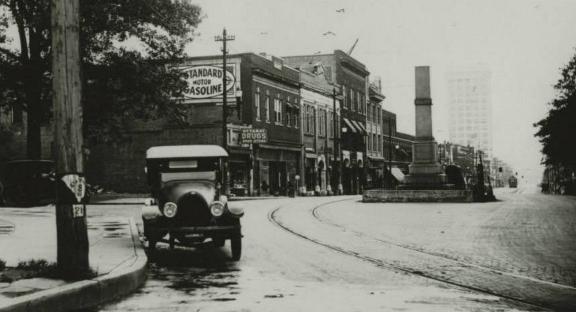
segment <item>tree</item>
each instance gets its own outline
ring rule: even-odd
[[[107,0],[89,1],[81,1],[80,45],[84,74],[83,79],[85,94],[83,99],[85,126],[88,141],[106,134],[112,140],[126,122],[135,118],[148,118],[157,113],[169,114],[176,113],[175,99],[184,87],[178,72],[164,66],[158,66],[160,62],[170,62],[182,57],[186,44],[192,41],[195,29],[201,20],[199,7],[183,0]],[[17,111],[25,111],[27,116],[27,153],[29,158],[39,158],[41,150],[40,126],[51,117],[51,67],[50,1],[40,0],[0,0],[0,96],[0,106],[10,107]],[[17,39],[7,35],[10,25],[17,29]],[[134,90],[129,86],[138,86]]]
[[[533,125],[538,128],[536,135],[543,146],[542,151],[544,155],[544,164],[554,166],[559,166],[572,169],[576,168],[576,140],[574,136],[574,120],[576,120],[576,53],[561,71],[561,77],[554,87],[557,92],[556,98],[549,104],[551,107],[546,117]]]

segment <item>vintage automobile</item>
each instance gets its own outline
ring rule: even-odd
[[[222,173],[226,166],[228,154],[222,147],[215,145],[181,145],[179,146],[159,146],[149,148],[146,153],[146,171],[153,198],[147,201],[142,210],[145,237],[148,241],[148,249],[153,251],[158,241],[167,241],[172,249],[177,244],[185,246],[193,246],[203,243],[209,238],[218,247],[222,247],[226,240],[230,240],[233,261],[241,258],[242,239],[240,219],[244,213],[241,208],[228,206],[228,201],[223,188]]]

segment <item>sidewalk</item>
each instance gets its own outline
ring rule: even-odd
[[[129,293],[139,287],[145,281],[147,259],[140,242],[135,222],[131,218],[113,217],[88,217],[88,232],[90,247],[89,261],[91,267],[98,275],[93,279],[74,282],[44,278],[21,279],[10,283],[0,283],[0,311],[68,311],[94,306]],[[56,262],[56,226],[54,206],[28,208],[0,208],[0,260],[6,261],[6,267],[15,267],[20,261],[45,260],[50,263]]]

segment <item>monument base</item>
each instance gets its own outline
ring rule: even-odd
[[[437,163],[413,163],[409,165],[409,174],[405,176],[403,182],[399,187],[400,189],[426,190],[449,189],[452,187],[447,184],[447,179],[441,166]]]
[[[471,190],[406,190],[371,189],[373,190],[366,190],[363,194],[363,202],[473,202],[473,194]]]

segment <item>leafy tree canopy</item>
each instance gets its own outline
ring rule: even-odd
[[[557,92],[557,97],[549,103],[551,107],[546,117],[533,125],[538,128],[536,135],[543,146],[542,151],[544,155],[544,163],[550,165],[560,165],[573,168],[576,167],[576,137],[574,136],[576,115],[576,53],[569,62],[561,71],[561,77],[554,87]]]
[[[84,119],[87,138],[93,141],[108,141],[117,138],[118,130],[123,129],[125,124],[135,118],[148,118],[177,112],[175,99],[183,87],[179,74],[165,66],[157,66],[183,57],[185,45],[192,41],[196,27],[201,21],[201,8],[185,0],[82,0],[81,4],[80,23],[80,46],[83,64],[84,94]],[[7,106],[27,111],[28,157],[40,157],[40,125],[49,119],[51,107],[51,69],[50,0],[0,0],[0,96],[0,106]],[[16,29],[16,38],[10,38],[11,29]]]

